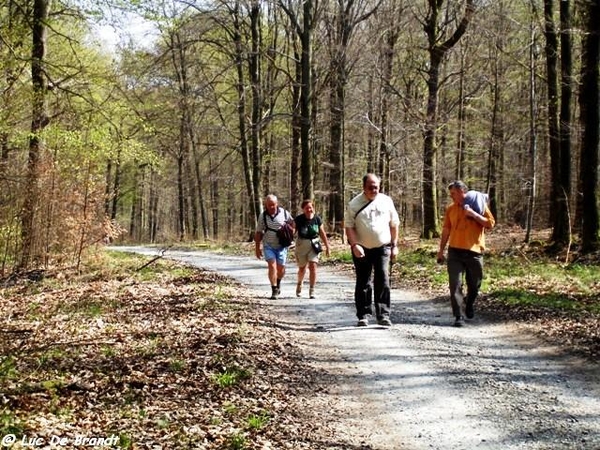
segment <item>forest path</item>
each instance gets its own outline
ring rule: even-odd
[[[319,267],[317,298],[309,301],[306,282],[302,299],[295,296],[296,265],[289,262],[279,300],[269,300],[270,288],[266,274],[266,262],[251,258],[219,254],[213,252],[168,250],[165,257],[226,275],[242,283],[256,295],[257,303],[275,316],[278,326],[289,331],[291,339],[300,345],[312,364],[335,378],[336,382],[327,393],[332,410],[338,412],[335,428],[355,445],[379,450],[538,449],[600,449],[600,366],[564,354],[510,324],[492,323],[477,317],[461,328],[453,328],[449,304],[440,304],[413,292],[392,289],[392,327],[388,329],[374,325],[357,329],[353,295],[354,278],[325,267]],[[154,256],[158,253],[156,249],[137,247],[120,247],[117,249]]]

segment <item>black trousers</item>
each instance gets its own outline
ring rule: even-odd
[[[366,255],[362,258],[356,258],[353,253],[353,261],[355,269],[356,277],[355,293],[354,293],[357,316],[360,320],[367,315],[372,315],[372,304],[374,299],[376,318],[389,317],[391,308],[390,294],[389,268],[391,252],[390,246],[386,245],[381,247],[370,249],[364,249]]]
[[[483,277],[483,255],[478,253],[467,250],[452,248],[448,248],[447,268],[449,279],[450,297],[453,314],[456,318],[461,315],[460,308],[460,304],[464,301],[471,304],[474,303],[479,293]],[[466,300],[463,292],[463,273],[466,282],[467,288]]]

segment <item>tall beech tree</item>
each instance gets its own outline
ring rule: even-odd
[[[39,206],[39,189],[40,169],[43,147],[41,134],[50,121],[47,109],[47,101],[48,79],[46,75],[46,61],[49,8],[50,0],[34,0],[31,20],[32,26],[31,74],[33,92],[32,103],[31,134],[29,140],[29,147],[27,167],[27,177],[24,191],[22,219],[21,227],[22,249],[20,267],[27,268],[31,261],[35,262],[42,256],[36,253],[35,222]]]
[[[293,2],[286,0],[278,0],[278,3],[285,12],[291,23],[292,28],[300,40],[300,93],[299,97],[300,111],[300,124],[301,166],[301,189],[303,198],[312,199],[314,195],[314,188],[313,157],[311,135],[313,124],[311,113],[313,89],[312,74],[312,57],[313,33],[316,22],[315,18],[316,10],[313,0],[306,0],[302,2],[300,10],[296,12]]]
[[[329,214],[334,223],[334,232],[342,233],[342,220],[345,207],[344,194],[343,160],[344,148],[343,132],[345,120],[347,83],[353,63],[349,59],[350,42],[355,29],[360,23],[368,19],[377,9],[382,0],[372,7],[362,0],[338,0],[330,3],[330,8],[323,14],[326,27],[330,62],[329,85],[330,140],[329,161],[331,165],[330,180]]]
[[[599,234],[600,228],[598,208],[598,166],[600,146],[600,19],[600,0],[582,0],[584,31],[583,44],[581,60],[581,87],[579,95],[580,119],[583,131],[581,137],[581,150],[580,173],[582,223],[581,228],[581,247],[584,252],[595,251],[599,246]]]
[[[466,31],[476,10],[475,0],[467,0],[464,13],[456,28],[447,39],[443,40],[444,36],[449,34],[445,25],[440,25],[440,22],[448,24],[447,15],[443,12],[444,0],[428,0],[428,11],[424,23],[424,29],[427,36],[429,61],[427,73],[427,95],[426,122],[424,126],[423,155],[422,183],[423,197],[423,214],[422,237],[427,238],[437,237],[439,235],[438,224],[439,220],[436,189],[437,185],[436,180],[437,173],[436,160],[437,149],[436,134],[438,123],[438,95],[440,87],[440,70],[443,63],[444,57],[461,38]]]
[[[552,180],[555,201],[552,242],[557,245],[561,246],[571,241],[571,229],[570,218],[575,209],[571,212],[570,198],[571,194],[571,144],[572,112],[573,71],[572,56],[572,33],[571,4],[570,0],[560,0],[559,4],[560,26],[560,98],[559,121],[559,136],[558,155],[552,155],[559,160],[552,164],[556,171]]]

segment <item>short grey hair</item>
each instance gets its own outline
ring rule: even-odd
[[[466,193],[468,191],[468,187],[467,186],[463,181],[459,180],[456,180],[454,181],[448,185],[448,190],[455,189],[459,189]]]

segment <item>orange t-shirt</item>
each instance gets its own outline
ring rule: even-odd
[[[450,234],[448,243],[448,247],[468,250],[478,253],[482,253],[485,249],[485,228],[480,224],[474,219],[467,216],[463,207],[453,203],[447,207],[444,218],[443,228],[450,230]],[[487,206],[482,215],[488,219],[489,224],[486,228],[492,228],[495,224],[495,219]]]

